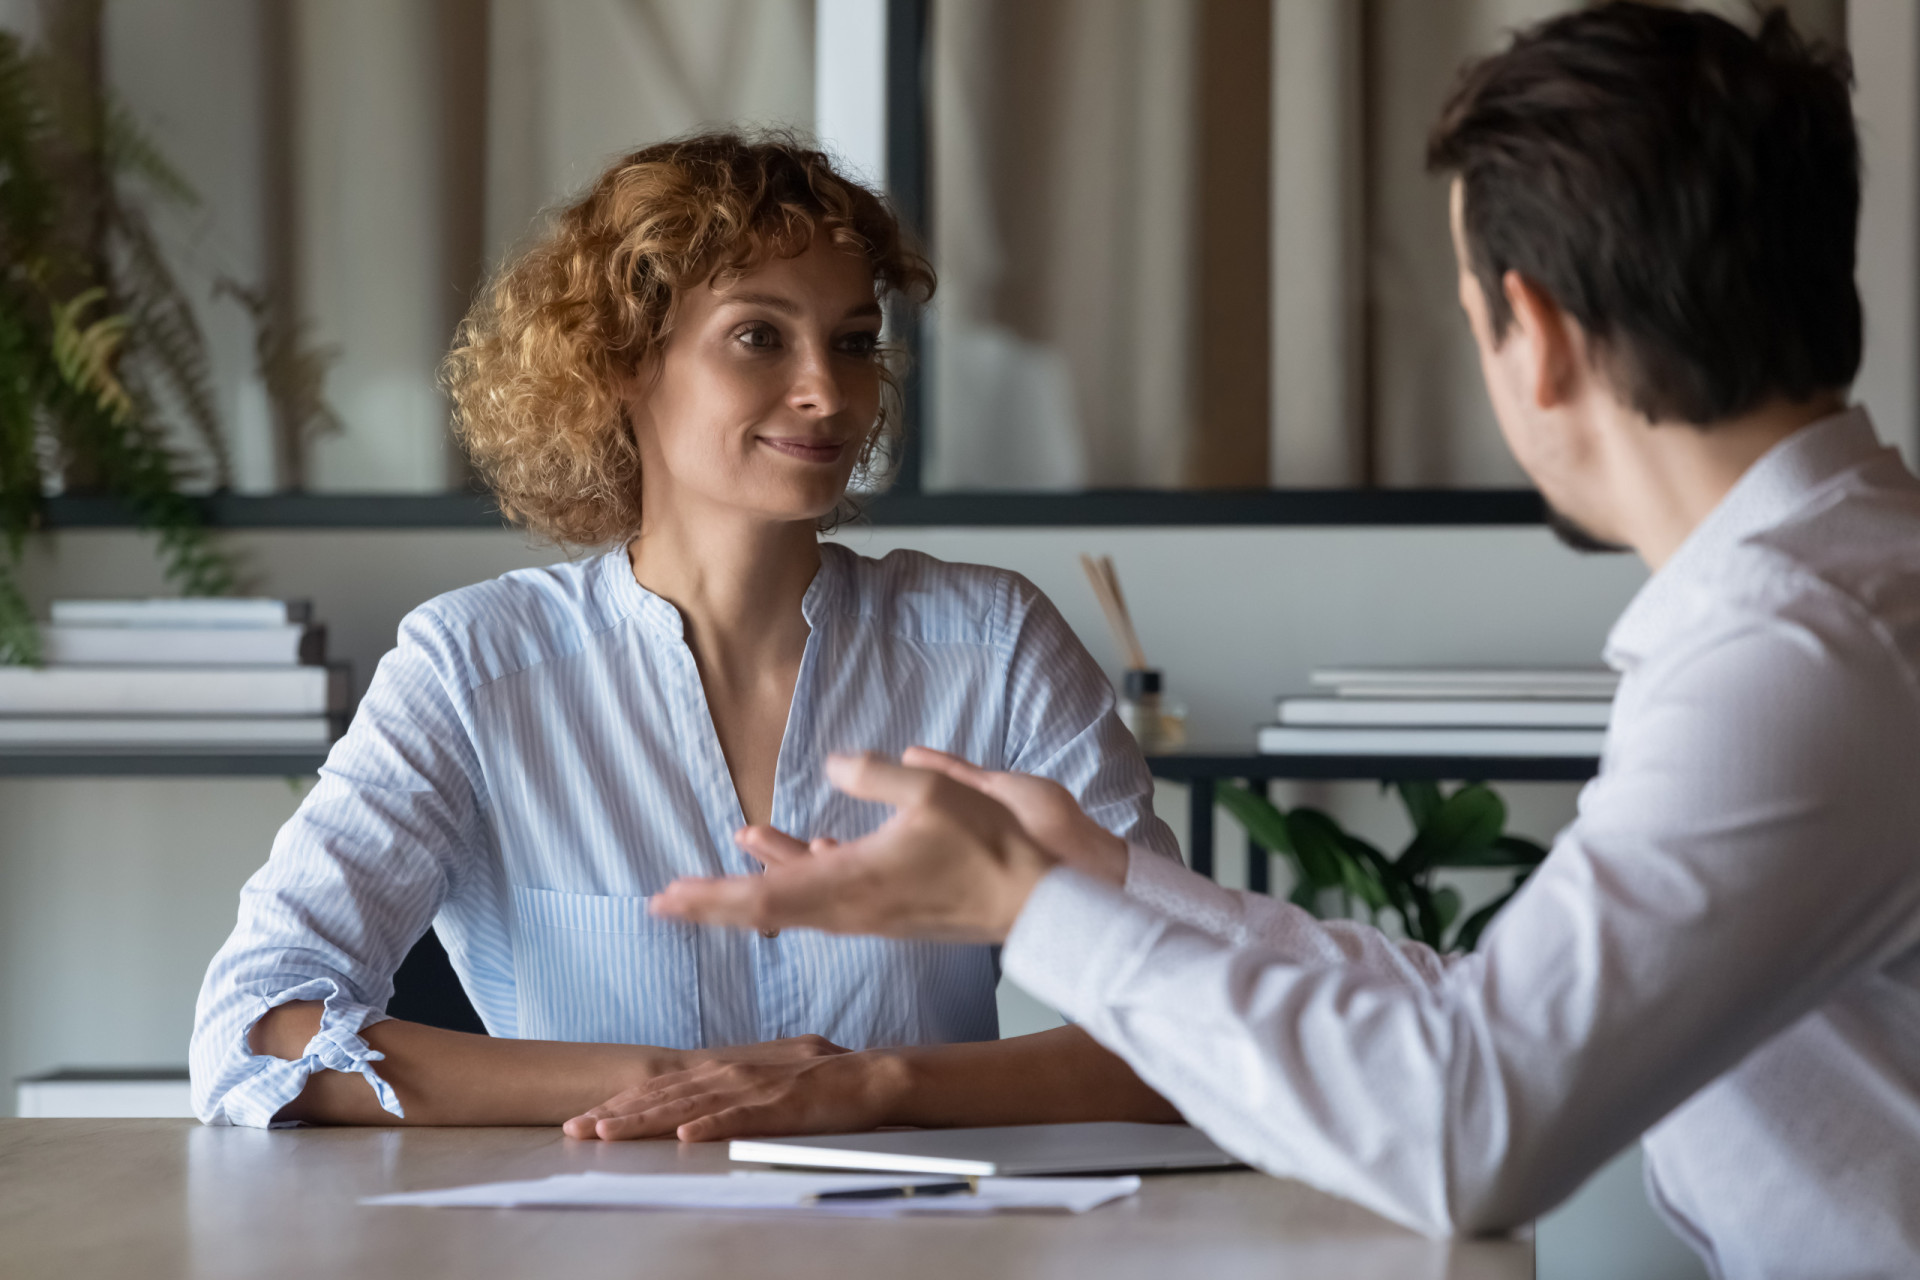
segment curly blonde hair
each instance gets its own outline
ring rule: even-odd
[[[798,256],[819,237],[870,262],[877,296],[924,302],[934,290],[934,274],[880,196],[836,172],[827,156],[789,135],[715,132],[651,146],[618,159],[580,198],[553,214],[547,235],[500,271],[463,321],[441,374],[454,403],[454,430],[506,515],[557,542],[590,547],[634,535],[640,528],[640,459],[623,407],[623,389],[640,366],[661,351],[673,329],[677,301],[688,289],[723,283],[776,257]],[[871,476],[887,458],[898,415],[897,352],[881,352],[882,406],[858,465]]]

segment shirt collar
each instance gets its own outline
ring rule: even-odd
[[[658,631],[678,641],[684,641],[684,620],[676,606],[641,585],[634,576],[624,542],[601,557],[601,578],[619,616],[636,616]],[[801,607],[804,618],[812,628],[838,608],[848,595],[852,553],[833,543],[820,544],[820,567],[802,598]]]
[[[1878,439],[1865,408],[1855,406],[1793,432],[1753,463],[1706,518],[1690,533],[1666,564],[1641,588],[1610,632],[1604,654],[1609,665],[1627,671],[1661,645],[1674,628],[1683,624],[1695,585],[1703,576],[1712,577],[1715,565],[1743,539],[1781,523],[1824,483],[1888,452]]]

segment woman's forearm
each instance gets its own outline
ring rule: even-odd
[[[683,1069],[694,1055],[643,1046],[574,1043],[493,1038],[389,1019],[361,1032],[369,1046],[386,1056],[373,1067],[393,1089],[406,1113],[404,1119],[384,1111],[366,1078],[354,1073],[315,1070],[301,1093],[277,1118],[329,1124],[502,1125],[559,1123],[662,1072]],[[304,1000],[275,1007],[256,1024],[249,1039],[254,1052],[297,1060],[321,1024],[322,1005]]]
[[[887,1051],[898,1064],[898,1092],[884,1123],[930,1127],[948,1127],[1107,1120],[1170,1122],[1182,1119],[1176,1109],[1139,1079],[1129,1066],[1079,1028],[1070,1026],[1005,1040]]]

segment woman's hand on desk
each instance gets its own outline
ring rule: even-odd
[[[903,1071],[891,1054],[852,1053],[812,1036],[724,1051],[681,1072],[659,1076],[567,1121],[563,1128],[568,1137],[616,1140],[676,1136],[684,1141],[717,1141],[737,1136],[829,1132],[872,1128],[884,1123],[907,1087]]]

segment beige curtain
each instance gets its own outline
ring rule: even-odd
[[[1502,47],[1511,30],[1577,6],[1571,0],[935,0],[932,56],[933,249],[944,280],[934,325],[928,479],[935,488],[1219,487],[1237,485],[1503,487],[1525,484],[1498,435],[1458,303],[1443,181],[1425,173],[1425,137],[1462,63]],[[1843,40],[1846,0],[1791,0],[1802,29]],[[1717,0],[1706,6],[1750,22],[1747,0]]]
[[[541,211],[592,180],[615,154],[699,128],[732,123],[811,129],[813,112],[813,0],[492,0],[486,234],[490,257],[496,260],[529,233]]]
[[[931,28],[932,249],[942,278],[937,308],[930,322],[931,424],[926,475],[930,488],[1052,489],[1115,484],[1178,485],[1191,417],[1192,77],[1193,3],[1178,0],[935,0]]]

